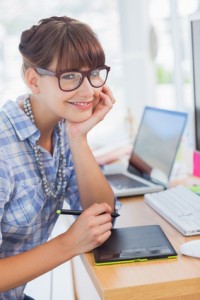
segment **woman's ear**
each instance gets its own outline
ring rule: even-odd
[[[36,71],[32,68],[30,68],[26,71],[25,76],[25,81],[28,86],[34,94],[39,94],[40,90],[39,87],[39,83],[40,77]]]

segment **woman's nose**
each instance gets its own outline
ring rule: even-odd
[[[92,97],[94,94],[94,89],[91,85],[87,77],[85,77],[80,87],[79,88],[79,92],[82,93],[80,94],[85,96],[88,97]]]

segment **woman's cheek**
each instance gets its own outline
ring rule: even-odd
[[[102,88],[99,88],[99,89],[95,91],[94,98],[94,106],[93,108],[94,110],[99,103],[100,99],[100,93],[102,90]]]

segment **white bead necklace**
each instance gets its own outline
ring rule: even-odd
[[[58,167],[57,178],[53,189],[51,189],[50,184],[46,175],[44,166],[42,160],[42,154],[37,140],[36,144],[33,147],[36,161],[41,175],[42,182],[44,189],[44,191],[47,196],[55,199],[63,194],[67,185],[66,176],[66,161],[64,147],[62,138],[62,134],[60,126],[57,123],[56,129],[58,133],[58,148],[60,152],[59,165]],[[25,112],[30,119],[35,124],[34,118],[31,106],[30,100],[31,99],[27,98],[24,103],[24,108]]]

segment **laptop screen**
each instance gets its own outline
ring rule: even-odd
[[[130,158],[128,171],[138,171],[144,177],[148,177],[159,182],[166,183],[168,182],[180,143],[187,119],[187,113],[167,110],[150,107],[145,107],[141,122],[138,131],[134,144],[133,151]]]

